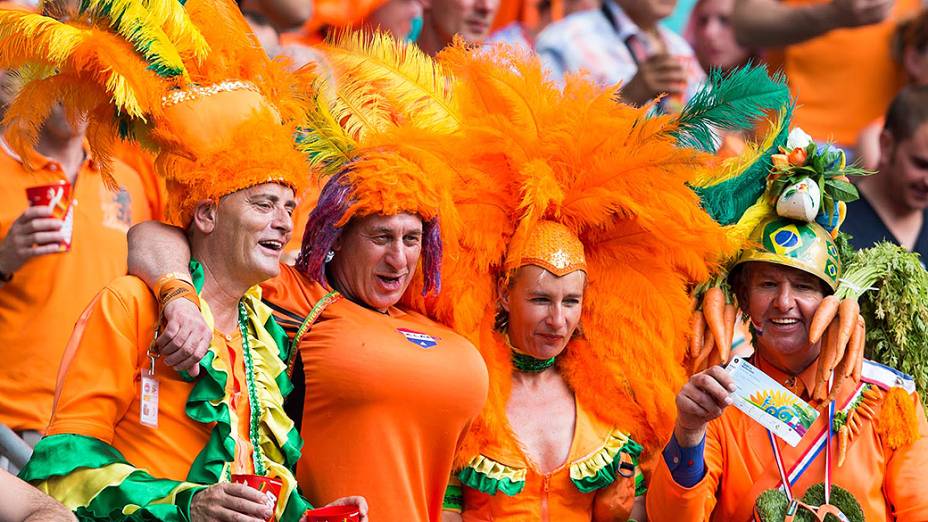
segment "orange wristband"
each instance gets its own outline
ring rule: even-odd
[[[199,308],[200,304],[199,299],[193,284],[186,280],[181,278],[176,274],[171,273],[163,276],[157,280],[154,286],[154,293],[159,303],[159,307],[163,310],[166,305],[175,299],[182,298],[190,300]]]

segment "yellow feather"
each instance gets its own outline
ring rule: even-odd
[[[370,35],[360,32],[339,34],[325,52],[338,78],[349,74],[353,81],[371,84],[381,91],[390,112],[418,127],[441,132],[452,132],[458,127],[460,120],[458,107],[452,95],[452,88],[441,65],[425,54],[414,44],[396,42],[391,36],[380,32]]]
[[[132,43],[137,51],[149,61],[153,69],[160,74],[168,76],[180,75],[188,79],[187,70],[181,58],[180,53],[163,29],[154,21],[146,6],[137,0],[87,0],[87,11],[93,19],[108,20],[110,27],[121,36]]]
[[[181,53],[191,53],[196,59],[201,60],[205,59],[209,51],[209,46],[204,37],[192,22],[185,8],[176,0],[145,0],[145,6],[147,10],[152,24],[161,27]]]
[[[780,110],[776,120],[769,120],[769,127],[761,144],[753,143],[748,143],[743,153],[737,156],[726,159],[718,169],[701,169],[692,182],[693,186],[700,187],[706,187],[713,186],[738,176],[745,172],[766,150],[770,148],[782,129],[789,111]]]
[[[0,11],[0,67],[13,68],[32,62],[37,62],[58,66],[66,60],[87,34],[87,32],[42,15],[18,11]]]
[[[726,236],[731,240],[732,244],[741,245],[745,245],[750,234],[763,219],[773,214],[776,211],[769,201],[767,197],[760,197],[757,202],[746,210],[737,223],[724,227]]]

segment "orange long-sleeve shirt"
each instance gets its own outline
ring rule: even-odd
[[[728,408],[720,418],[709,423],[704,454],[706,472],[701,481],[687,489],[674,481],[667,463],[661,458],[652,477],[647,496],[648,518],[653,521],[700,521],[707,520],[733,522],[752,520],[754,502],[763,491],[779,486],[779,474],[765,428],[735,408]],[[923,471],[928,468],[928,421],[913,385],[909,379],[904,384],[915,406],[920,436],[912,445],[893,450],[880,435],[875,422],[868,420],[863,423],[859,434],[850,441],[844,466],[832,468],[832,483],[849,491],[860,503],[867,521],[888,521],[911,522],[928,520],[928,476]],[[798,446],[778,445],[788,472],[823,431],[827,422],[827,403],[815,404],[821,414]],[[815,364],[798,376],[790,378],[767,365],[762,366],[763,371],[807,401],[813,388],[816,368]],[[800,498],[811,485],[824,482],[825,462],[824,450],[791,487],[795,497]],[[885,390],[898,383],[898,376],[886,367],[867,361],[864,366],[863,381]],[[837,393],[836,408],[842,408],[852,400],[858,388],[854,383],[847,383]],[[836,462],[838,447],[833,443],[832,463]]]

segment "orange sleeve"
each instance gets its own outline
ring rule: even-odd
[[[928,497],[925,493],[928,489],[928,476],[925,472],[928,467],[928,423],[924,409],[917,392],[912,397],[918,421],[919,437],[912,445],[889,452],[883,490],[887,501],[892,507],[896,522],[911,522],[928,520]]]
[[[721,480],[722,461],[721,440],[722,433],[718,428],[719,419],[708,424],[704,454],[706,473],[702,480],[690,488],[685,488],[674,481],[669,468],[663,457],[659,457],[657,465],[651,477],[646,496],[648,520],[656,522],[670,521],[677,522],[701,522],[709,519],[717,501],[715,495]]]
[[[112,445],[115,425],[125,414],[135,397],[138,372],[138,352],[135,320],[136,314],[131,312],[122,296],[108,286],[101,291],[79,319],[66,349],[59,372],[53,413],[47,435],[66,433],[93,437]]]

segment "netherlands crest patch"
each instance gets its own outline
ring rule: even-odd
[[[403,335],[406,339],[408,341],[422,348],[427,349],[431,348],[437,345],[439,339],[425,333],[403,328],[397,328],[397,331]]]

